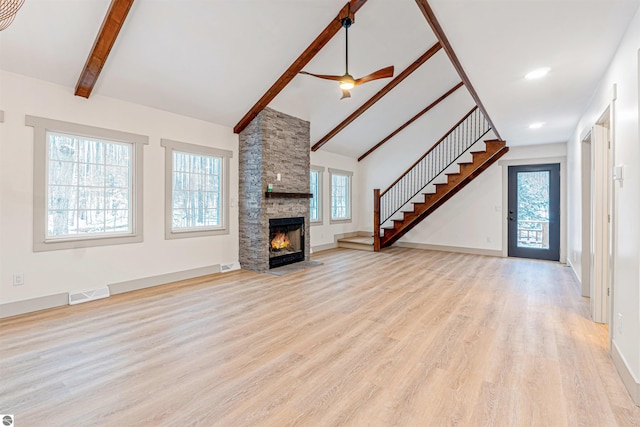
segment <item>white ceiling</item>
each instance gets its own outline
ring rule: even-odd
[[[117,98],[233,127],[238,121],[337,14],[345,0],[136,0],[92,94]],[[640,0],[429,0],[461,62],[503,138],[513,145],[566,141],[613,54]],[[10,28],[0,33],[0,68],[74,88],[109,4],[109,0],[27,0]],[[356,15],[356,21],[349,32],[350,52],[349,72],[357,78],[391,64],[398,74],[437,41],[413,0],[369,0]],[[461,80],[442,50],[384,98],[324,146],[325,150],[357,157]],[[269,105],[273,108],[311,121],[312,145],[391,80],[387,78],[354,88],[351,99],[341,101],[337,83],[300,75]],[[320,74],[344,74],[344,34],[342,30],[304,69]],[[552,67],[548,77],[538,81],[524,81],[524,74],[539,65]],[[542,120],[546,126],[536,131],[528,130],[529,123]]]

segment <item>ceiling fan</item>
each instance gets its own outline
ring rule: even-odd
[[[375,80],[384,78],[393,77],[394,71],[394,66],[388,66],[358,79],[354,79],[349,73],[348,68],[348,30],[354,21],[350,15],[346,17],[341,19],[340,21],[345,31],[345,42],[346,46],[345,63],[345,74],[341,76],[316,74],[304,71],[300,71],[300,73],[323,79],[332,80],[340,82],[340,88],[342,91],[342,97],[339,99],[351,98],[350,90],[356,86]]]

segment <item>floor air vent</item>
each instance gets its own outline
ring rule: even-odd
[[[95,300],[105,298],[110,296],[109,288],[107,287],[100,288],[91,290],[69,293],[69,305],[73,305],[86,302]]]

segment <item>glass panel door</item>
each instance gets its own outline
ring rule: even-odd
[[[559,223],[560,219],[559,204],[559,173],[559,164],[515,166],[509,168],[509,256],[542,259],[559,261]]]

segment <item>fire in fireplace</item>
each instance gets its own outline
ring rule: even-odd
[[[301,261],[305,259],[304,248],[304,217],[297,217],[295,218],[278,218],[269,220],[269,267],[273,268]]]

